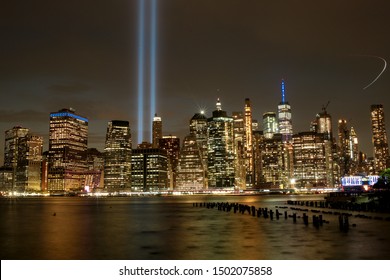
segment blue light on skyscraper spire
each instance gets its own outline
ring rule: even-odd
[[[281,82],[282,101],[283,105],[285,102],[285,83],[283,79]]]

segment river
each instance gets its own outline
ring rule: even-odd
[[[208,202],[234,202],[281,211],[301,215],[302,213],[290,209],[291,205],[286,204],[286,200],[322,200],[323,195],[298,196],[294,195],[222,196],[210,196],[124,197],[92,198],[88,197],[0,198],[0,259],[75,260],[123,260],[127,259],[146,260],[200,260],[255,259],[282,260],[290,259],[299,260],[325,260],[390,259],[390,222],[376,217],[388,217],[390,214],[367,213],[372,219],[351,216],[349,223],[357,225],[346,231],[340,231],[337,215],[323,213],[323,218],[329,222],[319,227],[304,224],[301,217],[294,223],[292,217],[276,219],[254,217],[247,213],[243,214],[220,211],[203,207],[194,207],[193,203]]]

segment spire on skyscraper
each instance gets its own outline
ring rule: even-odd
[[[216,107],[218,111],[221,111],[222,110],[221,103],[219,98],[217,98]]]

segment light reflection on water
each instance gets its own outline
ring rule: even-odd
[[[291,218],[275,220],[253,217],[248,214],[235,214],[202,207],[193,207],[193,202],[234,202],[273,209],[277,206],[286,206],[287,199],[316,200],[323,198],[318,196],[304,196],[268,195],[264,196],[205,196],[94,198],[64,197],[58,198],[0,199],[0,259],[176,259],[296,259],[300,260],[313,259],[390,259],[390,222],[351,217],[349,222],[357,224],[347,232],[339,231],[337,215],[323,215],[329,222],[318,229],[311,225],[305,226],[300,218],[295,225]],[[287,210],[292,214],[291,209],[280,209],[281,213]]]

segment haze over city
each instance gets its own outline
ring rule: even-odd
[[[286,98],[292,107],[293,132],[307,131],[316,114],[330,101],[327,110],[332,117],[335,131],[338,118],[345,118],[355,129],[363,152],[372,155],[370,119],[370,104],[383,104],[386,117],[390,114],[389,90],[390,86],[389,71],[385,70],[373,84],[367,87],[381,72],[390,56],[389,21],[390,2],[386,1],[287,1],[166,0],[159,0],[157,10],[157,30],[156,113],[163,118],[163,135],[177,135],[182,139],[188,132],[188,123],[193,114],[203,108],[210,117],[217,98],[221,99],[223,109],[231,115],[232,111],[243,111],[245,98],[251,98],[254,119],[261,121],[263,112],[276,111],[280,98],[280,79],[286,80]],[[29,128],[33,132],[44,137],[47,146],[49,127],[49,114],[63,108],[72,108],[89,119],[89,146],[102,150],[108,121],[118,119],[130,121],[134,144],[136,144],[137,124],[138,1],[86,1],[61,2],[45,1],[22,1],[5,3],[2,9],[0,33],[3,43],[0,47],[0,89],[2,100],[0,107],[0,143],[3,148],[4,131],[18,125]],[[151,126],[146,118],[144,130]],[[150,115],[148,106],[144,106],[145,114]]]

